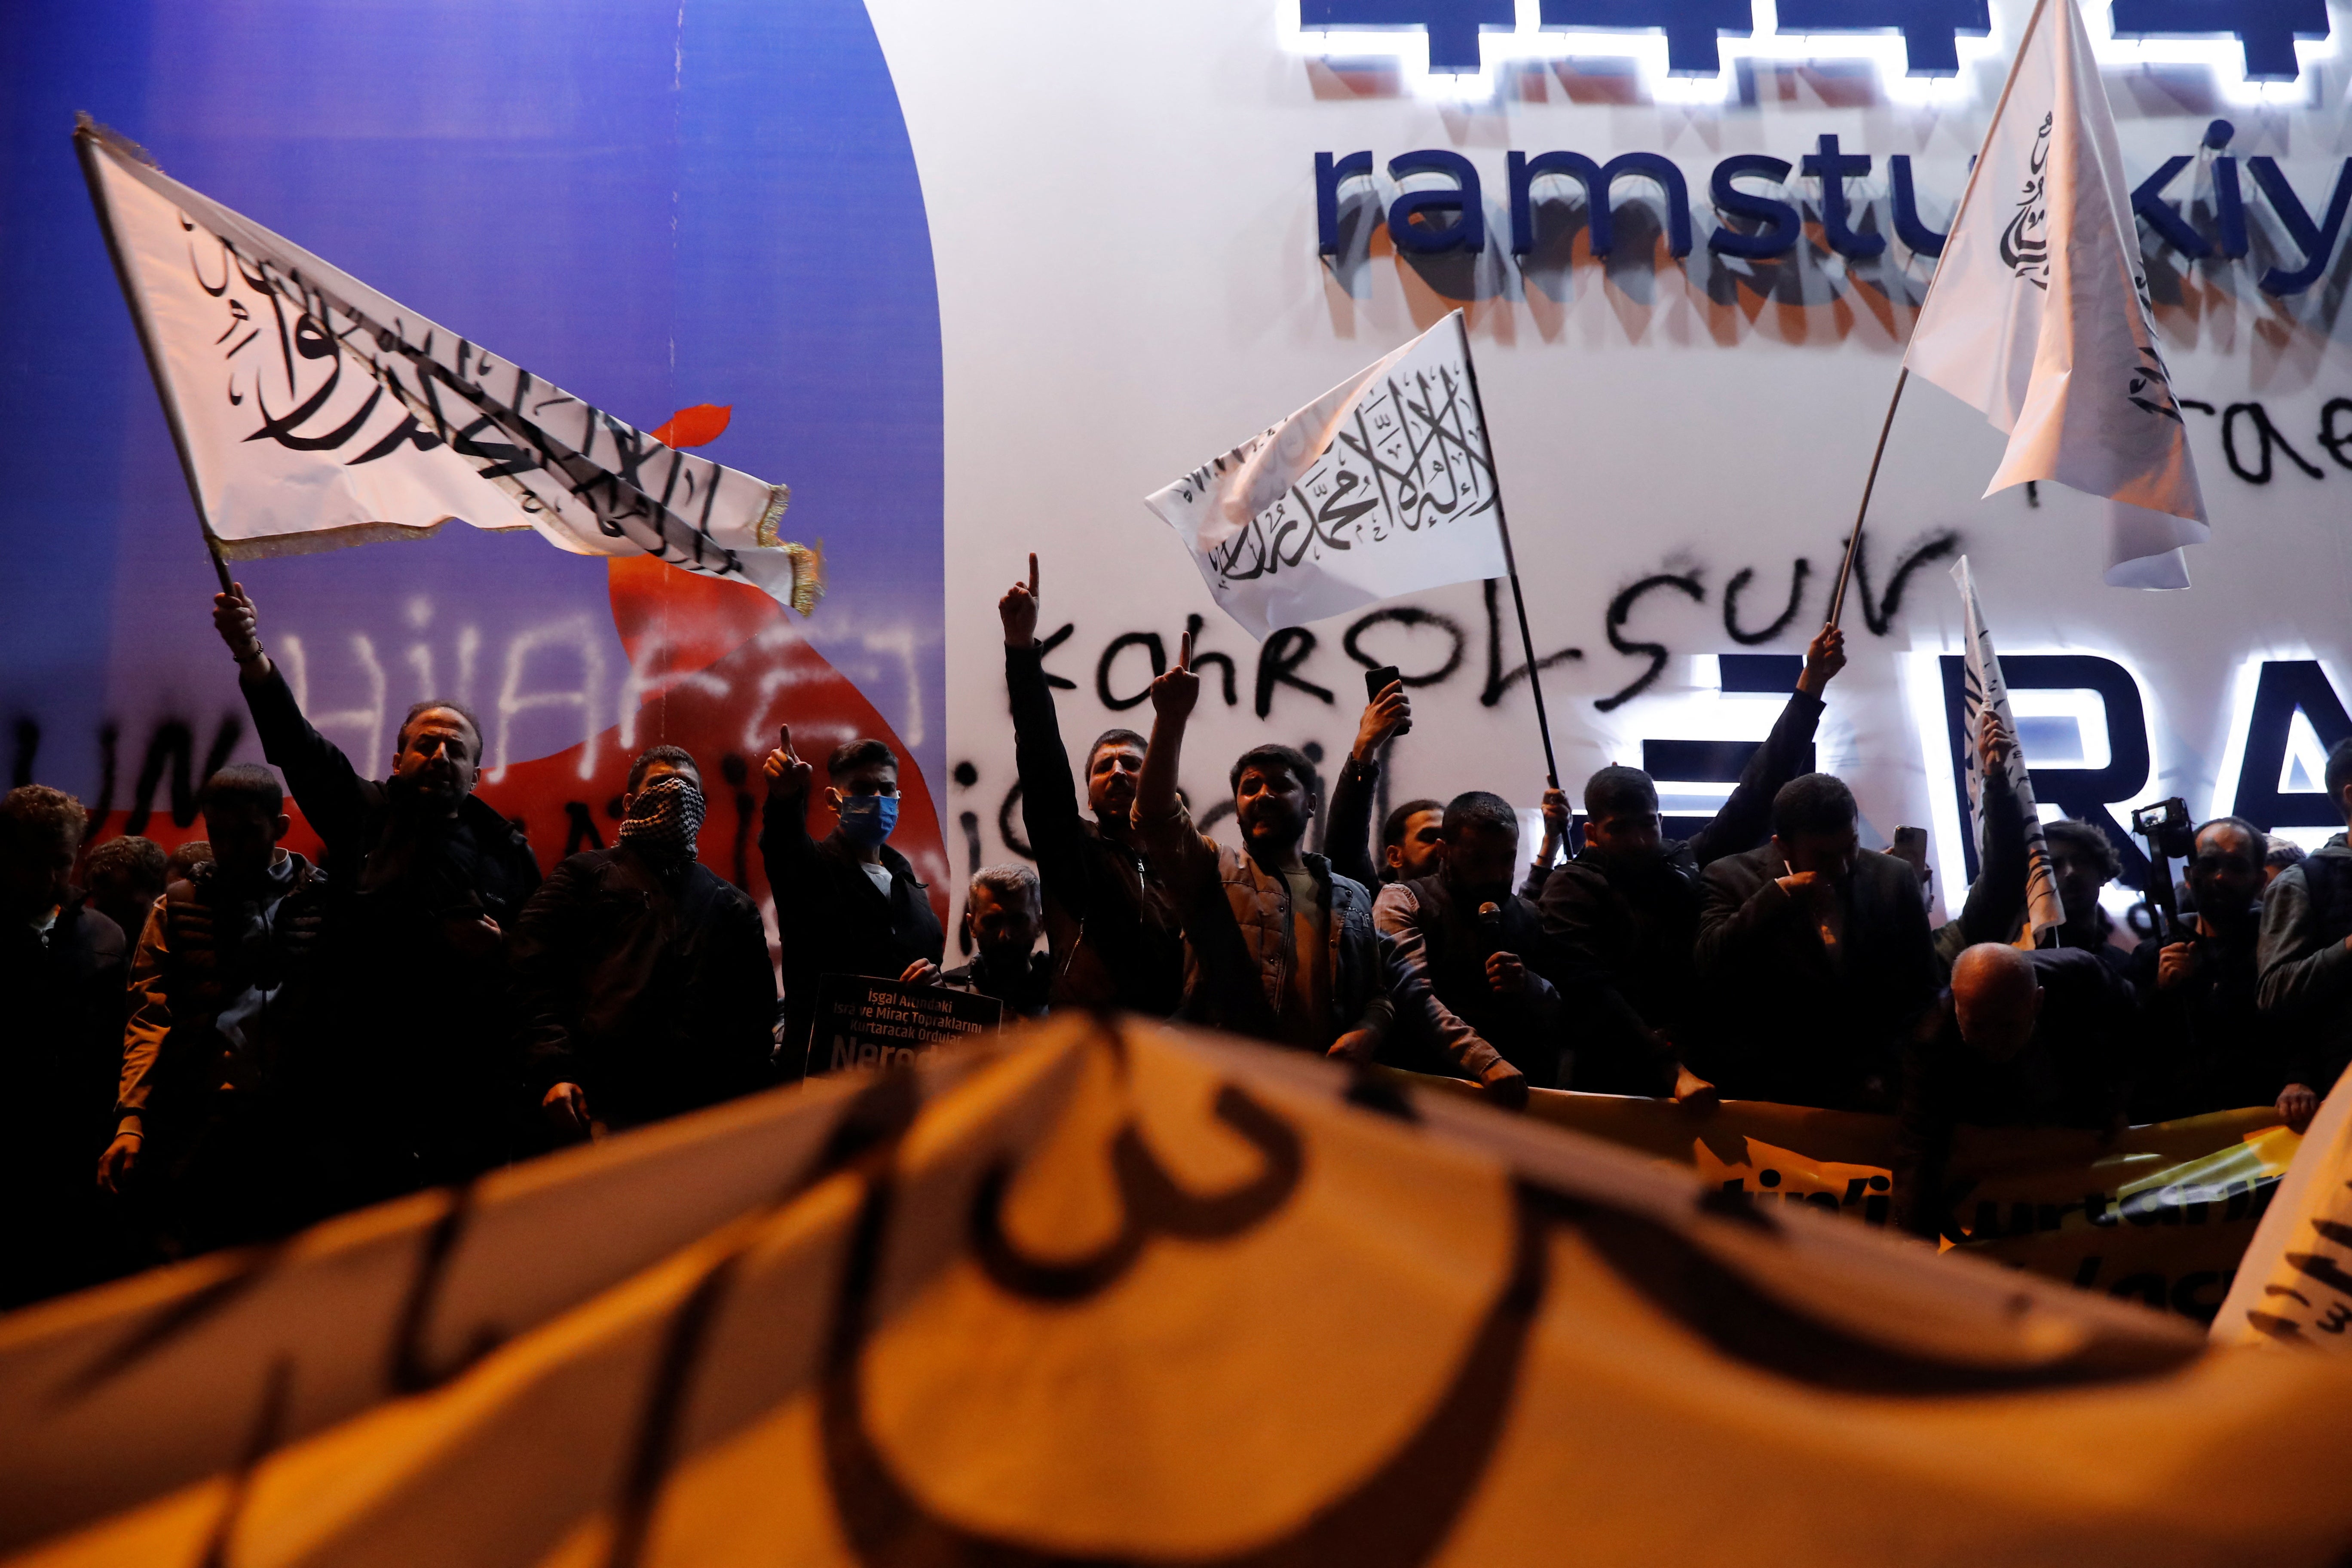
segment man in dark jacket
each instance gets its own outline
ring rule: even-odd
[[[698,766],[683,748],[660,745],[635,759],[622,800],[624,816],[613,847],[574,855],[559,865],[522,910],[508,944],[527,1014],[520,1050],[529,1096],[559,1135],[581,1138],[594,1125],[624,1130],[757,1089],[768,1080],[777,998],[763,924],[751,899],[696,860],[696,843],[706,808]]]
[[[1138,837],[1175,900],[1188,943],[1187,993],[1182,1016],[1209,1026],[1360,1063],[1375,1060],[1392,1017],[1390,957],[1371,921],[1371,896],[1363,885],[1334,871],[1320,854],[1302,854],[1300,845],[1315,810],[1307,759],[1287,746],[1256,746],[1235,762],[1229,779],[1245,853],[1219,845],[1196,829],[1176,789],[1182,740],[1199,690],[1188,635],[1178,665],[1153,681],[1154,729],[1134,808]]]
[[[2264,895],[2258,946],[2258,1003],[2263,1014],[2276,1023],[2286,1042],[2285,1085],[2275,1102],[2280,1115],[2298,1132],[2305,1130],[2352,1057],[2352,843],[2340,832],[2318,850],[2273,878]],[[2339,812],[2352,824],[2352,738],[2334,745],[2326,761],[2324,784]]]
[[[167,887],[139,936],[131,970],[131,1016],[123,1037],[115,1135],[99,1166],[100,1186],[138,1197],[166,1253],[182,1256],[281,1233],[295,1224],[284,1113],[276,1079],[310,1004],[326,921],[325,879],[308,860],[279,847],[290,826],[278,780],[267,767],[236,763],[215,773],[203,788],[202,807],[215,856]]]
[[[1578,1039],[1574,1089],[1641,1095],[1705,1096],[1711,1087],[1683,1066],[1682,1037],[1691,1022],[1692,954],[1699,927],[1702,872],[1711,862],[1753,848],[1768,834],[1770,804],[1780,786],[1808,767],[1826,685],[1845,664],[1842,631],[1826,626],[1809,645],[1800,679],[1767,740],[1751,754],[1734,790],[1715,816],[1689,841],[1663,841],[1658,795],[1650,775],[1632,767],[1610,766],[1594,774],[1584,788],[1584,847],[1573,859],[1549,871],[1538,901],[1548,946],[1538,965],[1567,994],[1591,997],[1594,1017]]]
[[[1702,994],[1706,1071],[1729,1095],[1832,1109],[1885,1110],[1892,1100],[1898,1047],[1936,994],[1935,962],[1919,880],[1911,864],[1858,846],[1858,811],[1848,787],[1831,775],[1811,773],[1784,784],[1772,802],[1772,838],[1765,847],[1719,859],[1707,868],[1694,969]]]
[[[927,964],[916,977],[941,986],[994,999],[1003,1005],[1008,1024],[1020,1018],[1042,1016],[1047,1011],[1055,970],[1052,953],[1036,950],[1045,924],[1039,878],[1030,868],[1014,863],[982,868],[971,880],[962,921],[975,952],[971,962],[942,973]]]
[[[525,836],[474,794],[483,752],[479,725],[460,704],[437,699],[415,705],[397,730],[393,775],[382,782],[362,777],[343,752],[310,726],[257,637],[256,608],[240,585],[215,598],[215,625],[239,665],[239,682],[265,751],[324,847],[329,914],[316,1018],[299,1030],[303,1047],[284,1076],[307,1146],[305,1190],[324,1212],[473,1175],[508,1155],[517,1069],[503,935],[541,879]]]
[[[73,796],[42,785],[25,785],[0,799],[0,1071],[7,1087],[0,1100],[0,1307],[12,1306],[85,1284],[107,1272],[103,1215],[89,1170],[104,1142],[104,1112],[97,1108],[120,1056],[124,1003],[125,939],[113,922],[92,909],[67,879],[87,826],[87,815]]]
[[[1917,1235],[1934,1237],[1948,1230],[1956,1193],[1948,1190],[1947,1169],[1956,1127],[2074,1127],[2105,1131],[2120,1130],[2128,1091],[2127,1058],[2136,1009],[2129,987],[2094,953],[2082,950],[2024,950],[1996,942],[1966,948],[1954,965],[1950,987],[1903,1044],[1894,1194],[1897,1224]]]
[[[820,978],[829,974],[916,980],[944,957],[944,928],[908,859],[886,842],[898,821],[898,771],[896,754],[877,739],[855,739],[837,746],[828,758],[826,800],[837,821],[824,840],[813,839],[807,825],[814,768],[794,754],[788,724],[763,764],[769,784],[760,846],[779,925],[787,1025],[777,1068],[786,1080],[803,1076]]]
[[[1126,728],[1105,731],[1088,750],[1085,776],[1088,820],[1082,818],[1035,631],[1039,606],[1036,556],[1031,554],[1029,582],[1015,584],[999,601],[1024,827],[1043,888],[1046,940],[1055,967],[1053,999],[1056,1004],[1115,1006],[1159,1017],[1173,1013],[1182,998],[1183,952],[1180,921],[1134,838],[1130,810],[1145,752],[1145,738]]]
[[[1377,895],[1374,925],[1393,944],[1397,1023],[1384,1058],[1397,1066],[1464,1077],[1486,1086],[1501,1101],[1523,1103],[1528,1085],[1557,1087],[1562,1077],[1565,1041],[1562,1000],[1551,984],[1527,967],[1522,955],[1540,943],[1540,919],[1533,906],[1510,891],[1518,840],[1517,814],[1507,801],[1486,791],[1456,795],[1442,813],[1441,868],[1435,875],[1390,883]]]
[[[2203,824],[2196,832],[2187,877],[2195,905],[2184,931],[2150,938],[2137,948],[2126,974],[2142,1004],[2154,1058],[2139,1062],[2134,1121],[2150,1121],[2275,1102],[2285,1081],[2278,1028],[2258,1007],[2258,948],[2267,837],[2249,821],[2230,816]]]

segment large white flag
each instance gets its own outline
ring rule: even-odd
[[[596,556],[650,554],[689,571],[747,581],[807,614],[821,589],[817,553],[776,536],[789,490],[670,447],[394,301],[279,237],[161,173],[138,147],[88,121],[76,131],[77,146],[205,527],[224,557],[244,560],[428,534],[453,518],[484,529],[532,529],[564,551]]]
[[[1458,311],[1256,437],[1148,497],[1145,503],[1184,539],[1219,605],[1255,637],[1420,589],[1506,574],[1493,460],[1471,373],[1465,321]]]
[[[1906,355],[1908,367],[1980,410],[2011,441],[1986,494],[2028,480],[2053,480],[2121,504],[2109,517],[2111,583],[2185,587],[2187,575],[2171,551],[2209,538],[2206,513],[2176,399],[2158,348],[2113,117],[2075,0],[2040,0],[2028,25],[2007,85],[1961,202]]]
[[[1961,556],[1951,571],[1962,597],[1967,644],[1964,695],[1965,773],[1972,825],[1980,861],[1988,852],[1983,801],[1984,781],[1977,743],[1987,711],[1994,715],[2010,740],[2006,773],[2023,819],[2028,872],[2027,912],[2030,930],[2037,941],[2042,932],[2063,925],[2065,919],[2021,746],[2016,742],[2017,732],[2000,667],[1975,592],[1967,556]]]

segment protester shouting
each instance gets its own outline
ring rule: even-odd
[[[572,856],[557,867],[519,916],[508,947],[527,1006],[520,1053],[529,1096],[555,1132],[576,1139],[596,1126],[625,1129],[753,1090],[769,1081],[777,999],[763,924],[753,900],[696,860],[696,839],[707,809],[698,765],[684,749],[666,744],[641,753],[629,771],[614,846]]]
[[[1665,840],[1655,784],[1645,772],[1623,765],[1601,768],[1584,785],[1583,847],[1574,858],[1549,872],[1539,900],[1549,949],[1542,964],[1565,993],[1591,996],[1597,1016],[1579,1037],[1574,1088],[1604,1092],[1704,1098],[1710,1087],[1683,1066],[1677,1040],[1691,1026],[1692,955],[1698,933],[1702,871],[1715,860],[1755,848],[1769,834],[1771,802],[1780,787],[1803,770],[1823,708],[1822,693],[1846,660],[1842,630],[1826,625],[1809,644],[1799,679],[1767,740],[1753,752],[1723,807],[1689,840]]]
[[[109,1191],[134,1194],[167,1253],[182,1256],[278,1234],[302,1217],[285,1173],[296,1163],[281,1070],[302,1048],[304,1026],[320,1004],[317,983],[327,918],[327,882],[320,868],[279,844],[290,828],[280,782],[268,767],[236,763],[216,773],[204,787],[200,802],[214,856],[168,885],[140,935],[131,969],[132,1014],[123,1039],[115,1137],[101,1161],[98,1180]]]
[[[944,929],[908,858],[886,843],[898,819],[898,764],[895,753],[878,739],[853,739],[835,748],[828,760],[825,800],[836,821],[824,840],[813,839],[807,825],[814,768],[796,755],[787,724],[763,763],[768,787],[760,847],[777,917],[788,1024],[777,1064],[782,1078],[803,1076],[820,978],[825,974],[916,979],[944,958]]]
[[[1151,684],[1154,727],[1133,810],[1138,837],[1171,889],[1186,931],[1189,952],[1184,1017],[1276,1043],[1365,1064],[1375,1059],[1392,1019],[1388,956],[1371,921],[1371,895],[1362,884],[1333,871],[1322,855],[1301,853],[1300,845],[1316,808],[1307,759],[1286,746],[1261,745],[1243,753],[1229,775],[1244,852],[1223,847],[1198,831],[1176,789],[1184,731],[1200,690],[1187,635],[1177,664]]]
[[[307,1191],[331,1211],[429,1184],[464,1179],[505,1158],[511,1142],[515,1037],[503,934],[541,879],[524,834],[475,794],[483,754],[481,727],[463,705],[439,698],[415,703],[398,726],[391,777],[369,780],[308,721],[258,636],[257,608],[240,584],[215,597],[215,626],[238,665],[239,682],[263,747],[322,847],[329,904],[317,1027],[304,1026],[301,1050],[287,1068],[306,1142]]]
[[[1086,816],[1082,816],[1036,636],[1039,599],[1037,556],[1030,555],[1028,582],[1013,584],[999,602],[1024,825],[1042,887],[1046,940],[1054,962],[1053,1001],[1062,1004],[1116,1006],[1159,1017],[1173,1013],[1182,998],[1183,936],[1168,895],[1135,841],[1131,810],[1146,752],[1145,738],[1124,727],[1104,731],[1088,749],[1085,767]]]

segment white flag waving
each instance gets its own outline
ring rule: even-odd
[[[1506,574],[1494,470],[1481,409],[1470,380],[1467,335],[1460,310],[1256,437],[1147,498],[1146,504],[1181,535],[1222,608],[1260,641],[1276,629],[1337,615],[1399,594]]]
[[[1986,494],[2028,480],[2055,480],[2081,491],[2180,521],[2151,531],[2144,516],[2111,520],[2111,543],[2158,556],[2207,537],[2204,504],[2155,331],[2112,114],[2075,0],[2039,0],[1956,217],[1906,356],[1908,367],[1983,412],[2011,440]],[[2110,580],[2157,585],[2128,571],[2111,554]]]
[[[1967,557],[1963,554],[1951,571],[1962,596],[1967,643],[1963,726],[1968,743],[1964,766],[1972,824],[1980,858],[1988,852],[1983,801],[1984,781],[1977,743],[1987,711],[1994,715],[2011,742],[2008,749],[2007,770],[2009,784],[2022,816],[2027,864],[2027,912],[2029,927],[2034,937],[2063,924],[2065,919],[2021,747],[2015,743],[2016,729],[2000,667],[1974,589]]]
[[[224,557],[245,560],[426,534],[453,518],[484,529],[530,529],[573,554],[656,556],[682,569],[750,582],[806,615],[821,589],[817,553],[776,537],[789,490],[670,447],[440,326],[158,171],[137,147],[85,121],[76,143],[206,527]]]

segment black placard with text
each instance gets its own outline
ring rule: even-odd
[[[806,1073],[813,1077],[859,1067],[907,1065],[937,1046],[1000,1029],[1003,1005],[997,999],[960,990],[863,976],[827,974],[821,977]]]

